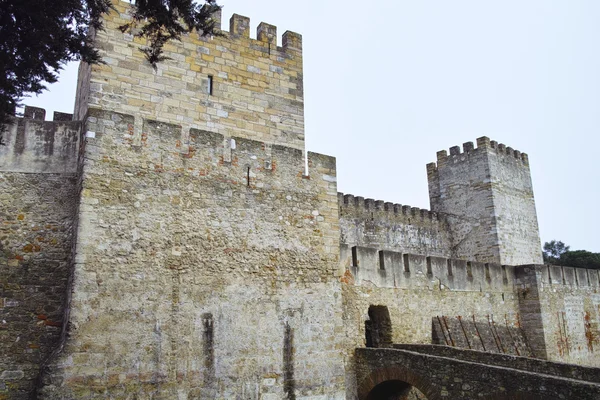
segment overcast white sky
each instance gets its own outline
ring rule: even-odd
[[[600,241],[596,233],[600,226],[600,168],[598,162],[600,143],[600,0],[452,0],[405,0],[372,2],[331,0],[282,1],[278,0],[219,0],[225,7],[223,13],[224,29],[228,29],[228,19],[234,12],[251,18],[252,33],[261,20],[278,26],[279,42],[286,29],[303,34],[306,129],[307,149],[337,157],[339,191],[429,209],[425,164],[435,160],[436,152],[484,135],[529,154],[542,242],[554,239],[562,240],[572,248],[600,252]],[[59,111],[72,112],[77,68],[71,64],[61,76],[61,82],[37,98],[26,99],[25,103]]]

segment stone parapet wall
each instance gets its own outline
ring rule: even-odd
[[[257,39],[251,39],[249,33],[249,18],[237,15],[232,16],[229,32],[223,31],[223,36],[203,37],[196,32],[183,36],[180,42],[169,42],[164,48],[167,59],[157,65],[155,71],[138,49],[146,45],[145,41],[120,31],[118,27],[131,22],[131,6],[126,1],[115,1],[114,10],[104,18],[105,30],[97,32],[95,42],[105,63],[81,68],[80,75],[89,76],[89,81],[80,79],[76,117],[83,118],[87,106],[131,114],[138,118],[134,130],[134,139],[138,144],[142,139],[140,121],[144,118],[183,125],[183,135],[186,139],[190,129],[208,130],[228,136],[235,136],[302,149],[304,148],[304,128],[302,40],[300,35],[289,31],[283,34],[282,46],[277,46],[277,27],[263,23],[258,26]]]
[[[490,263],[484,263],[407,253],[403,253],[358,246],[352,247],[342,244],[340,248],[340,271],[348,270],[352,273],[355,284],[368,286],[373,285],[380,288],[422,288],[458,291],[497,292],[504,293],[514,291],[514,267]]]
[[[449,346],[431,345],[399,344],[394,344],[394,348],[443,357],[448,357],[470,362],[480,363],[543,374],[558,376],[564,378],[591,382],[600,383],[600,371],[596,368],[591,368],[570,364],[551,362],[534,358],[503,354],[496,354],[488,352],[474,351],[467,351],[464,349],[457,349]]]
[[[348,194],[338,193],[338,200],[340,219],[340,243],[350,246],[374,247],[385,250],[450,257],[452,245],[449,226],[445,216],[431,211],[410,206],[381,201]]]
[[[76,173],[82,122],[78,121],[72,121],[72,115],[55,112],[53,121],[45,121],[46,111],[40,108],[32,107],[25,107],[24,118],[14,118],[13,123],[8,125],[3,135],[4,144],[0,146],[0,171],[43,174],[72,174]]]

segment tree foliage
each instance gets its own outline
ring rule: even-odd
[[[199,4],[192,0],[136,0],[132,23],[121,26],[122,31],[134,32],[136,36],[149,39],[150,45],[141,49],[150,63],[155,67],[157,63],[168,58],[163,55],[163,47],[169,40],[179,40],[182,34],[195,30],[205,35],[219,34],[215,29],[215,20],[210,17],[221,8],[214,0],[206,0],[204,4]]]
[[[543,248],[543,257],[545,262],[552,264],[556,264],[560,258],[562,254],[569,251],[570,247],[566,245],[561,241],[552,240],[552,241],[544,243]]]
[[[577,250],[571,251],[569,246],[567,246],[561,241],[552,240],[543,244],[543,256],[546,263],[565,266],[587,268],[596,269],[600,269],[600,253],[595,253],[584,250]]]
[[[568,251],[562,255],[560,261],[560,265],[567,266],[576,267],[580,267],[596,269],[600,269],[600,253],[595,253],[584,250],[576,250],[574,251]]]
[[[58,73],[67,62],[77,60],[93,63],[101,62],[101,58],[90,37],[91,31],[102,29],[102,15],[110,11],[112,4],[111,0],[0,0],[0,69],[4,72],[0,76],[0,127],[4,126],[15,112],[23,97],[28,93],[38,94],[46,88],[46,84],[57,82]],[[134,7],[133,22],[120,28],[150,40],[148,46],[141,49],[152,66],[164,59],[162,47],[170,40],[177,40],[184,33],[195,29],[206,35],[215,34],[215,22],[211,17],[214,12],[220,9],[215,0],[205,0],[201,5],[195,0],[131,0]]]

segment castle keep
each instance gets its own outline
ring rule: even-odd
[[[337,192],[335,158],[304,150],[302,37],[286,31],[278,44],[277,27],[261,22],[254,40],[249,35],[249,19],[235,14],[224,37],[204,38],[194,33],[166,46],[167,60],[154,72],[137,49],[143,42],[116,29],[130,19],[129,3],[118,1],[95,38],[105,64],[80,67],[74,115],[55,113],[53,121],[45,121],[45,111],[30,107],[7,130],[0,157],[0,399],[27,399],[35,393],[40,399],[111,398],[136,399],[358,399],[355,347],[432,343],[599,367],[600,278],[596,270],[541,265],[540,241],[527,155],[484,137],[437,154],[437,161],[427,165],[431,211]]]

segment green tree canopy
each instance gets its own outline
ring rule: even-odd
[[[565,245],[562,241],[551,240],[553,241],[544,243],[543,248],[543,255],[544,261],[551,264],[555,264],[560,258],[562,254],[568,251],[570,247]]]
[[[58,74],[67,61],[82,60],[89,63],[97,63],[101,61],[98,51],[94,48],[90,35],[92,30],[102,29],[102,15],[110,11],[112,2],[108,0],[0,0],[0,70],[4,71],[0,76],[0,127],[4,126],[15,112],[23,97],[28,93],[38,94],[46,88],[45,84],[57,82]],[[183,33],[196,30],[205,35],[215,34],[215,22],[211,17],[220,7],[215,0],[205,0],[201,3],[196,0],[130,0],[134,7],[133,21],[121,29],[149,39],[149,46],[141,49],[152,66],[164,59],[162,48],[167,41],[179,39]]]
[[[571,251],[569,246],[566,245],[561,241],[552,240],[543,244],[543,256],[546,263],[565,266],[587,268],[596,269],[600,269],[600,253],[595,253],[584,250],[577,250]]]
[[[574,251],[567,251],[562,255],[559,263],[564,266],[579,267],[596,269],[600,269],[600,253],[595,253],[584,250],[576,250]]]

